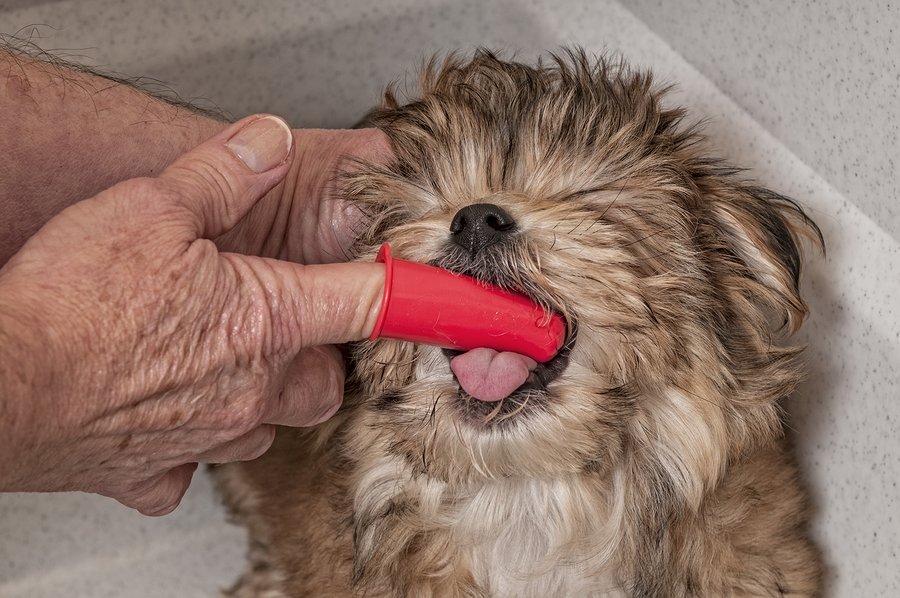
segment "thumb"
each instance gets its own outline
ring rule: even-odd
[[[175,198],[195,216],[197,237],[211,238],[229,230],[252,208],[254,204],[285,176],[293,150],[293,135],[288,125],[281,118],[265,115],[258,115],[243,119],[179,158],[164,170],[157,178],[173,187]]]

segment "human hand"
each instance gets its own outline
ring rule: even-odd
[[[369,263],[309,266],[219,251],[212,241],[241,221],[257,200],[281,182],[292,163],[292,142],[285,123],[271,117],[252,117],[239,122],[176,161],[158,177],[128,180],[69,208],[50,220],[0,271],[0,388],[0,420],[7,428],[0,437],[0,489],[28,491],[80,490],[104,494],[149,515],[162,515],[175,509],[189,484],[196,463],[253,459],[267,449],[274,435],[272,424],[309,425],[330,417],[340,403],[344,375],[335,351],[320,346],[365,338],[375,322],[383,283],[383,266]]]
[[[356,168],[358,161],[377,164],[386,163],[392,156],[392,150],[385,134],[376,128],[347,130],[294,129],[295,148],[287,174],[235,227],[215,240],[221,250],[281,259],[307,264],[346,261],[351,246],[364,222],[363,216],[357,208],[341,199],[337,192],[336,182],[340,173]]]

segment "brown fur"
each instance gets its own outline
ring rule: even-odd
[[[741,180],[737,171],[709,158],[702,138],[682,123],[682,110],[664,108],[649,76],[603,59],[592,62],[577,51],[533,68],[481,52],[468,62],[454,57],[425,69],[418,98],[402,105],[390,91],[371,121],[389,135],[397,157],[393,165],[365,169],[346,180],[346,193],[371,216],[358,246],[358,258],[370,261],[381,242],[390,242],[396,257],[438,264],[526,293],[567,318],[571,333],[565,370],[542,391],[517,393],[492,410],[459,390],[441,349],[388,340],[356,345],[345,406],[331,421],[311,431],[281,431],[273,449],[257,462],[225,468],[221,484],[254,538],[256,567],[233,592],[238,596],[656,596],[814,596],[820,593],[820,563],[805,533],[807,506],[784,442],[779,403],[802,379],[798,347],[781,347],[777,340],[798,328],[807,312],[798,290],[801,238],[821,243],[819,231],[793,202]],[[518,229],[511,239],[471,257],[450,244],[448,226],[459,208],[476,202],[499,204],[516,219]]]

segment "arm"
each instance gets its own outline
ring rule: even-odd
[[[0,171],[0,266],[4,263],[50,218],[71,204],[91,196],[121,180],[157,174],[177,157],[224,128],[225,123],[181,106],[172,105],[120,82],[0,50]]]
[[[123,82],[53,62],[41,61],[0,48],[0,169],[0,267],[46,222],[66,207],[128,178],[156,175],[179,156],[222,130],[228,124],[212,115],[150,95]],[[331,197],[331,182],[337,172],[357,159],[380,163],[390,157],[391,151],[385,136],[378,130],[294,130],[294,150],[286,177],[260,201],[236,227],[216,240],[223,250],[310,263],[341,261],[347,254],[359,213]]]

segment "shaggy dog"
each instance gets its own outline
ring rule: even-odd
[[[371,262],[380,244],[389,241],[396,257],[429,263],[526,294],[567,321],[568,339],[558,357],[533,369],[525,383],[499,402],[480,400],[465,390],[450,363],[457,353],[390,339],[354,345],[344,406],[332,420],[311,430],[281,430],[272,450],[258,461],[222,468],[220,482],[237,516],[250,528],[252,568],[232,591],[233,596],[599,597],[810,596],[820,593],[820,560],[805,531],[808,510],[784,439],[780,403],[801,381],[800,349],[776,343],[799,327],[807,311],[798,291],[801,237],[821,244],[819,230],[791,200],[740,179],[737,170],[709,157],[703,138],[682,123],[684,111],[664,107],[649,75],[574,51],[535,68],[479,52],[470,61],[454,57],[424,69],[418,97],[402,104],[390,90],[370,121],[389,135],[397,159],[386,167],[370,166],[347,176],[341,188],[369,217],[354,257]]]

